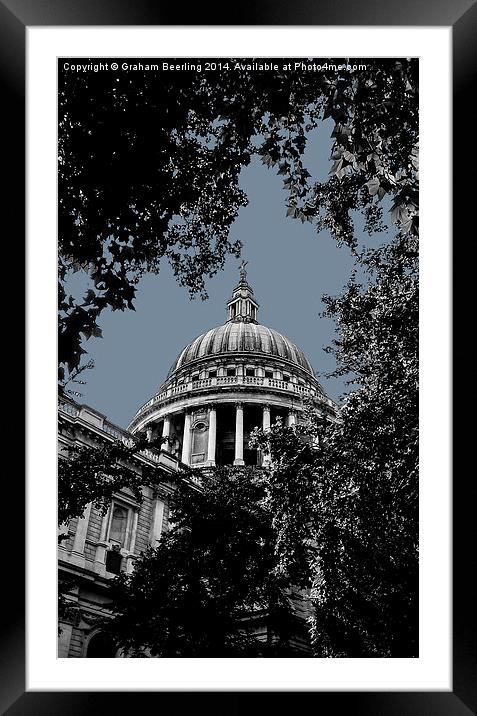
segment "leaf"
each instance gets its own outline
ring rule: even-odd
[[[371,196],[375,196],[378,192],[380,187],[380,183],[379,178],[375,177],[365,183],[365,187],[366,185]]]
[[[88,305],[92,303],[95,299],[96,298],[96,294],[92,289],[88,289],[84,297],[84,304]]]
[[[329,172],[331,175],[335,174],[339,171],[341,170],[343,163],[342,159],[340,159],[335,162],[334,163]]]

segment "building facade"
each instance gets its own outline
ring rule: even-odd
[[[155,467],[161,479],[158,489],[143,488],[143,501],[139,505],[127,489],[114,496],[105,516],[90,504],[82,517],[63,527],[66,535],[59,548],[59,578],[69,583],[68,600],[73,608],[72,617],[61,624],[58,656],[65,657],[121,656],[101,632],[101,624],[111,614],[108,608],[108,583],[120,571],[132,572],[136,557],[149,546],[156,546],[168,523],[170,497],[174,489],[173,476],[182,465],[205,469],[220,465],[258,465],[265,468],[270,457],[249,446],[250,433],[257,427],[267,429],[278,420],[289,426],[302,422],[305,399],[318,412],[332,420],[336,418],[336,407],[323,391],[306,356],[293,342],[278,332],[258,323],[259,307],[242,265],[240,278],[227,305],[226,323],[200,335],[182,350],[156,394],[139,409],[126,430],[112,424],[100,413],[66,398],[59,400],[59,455],[73,445],[98,445],[117,440],[129,441],[133,435],[146,434],[152,448],[140,452],[131,465],[140,476],[142,464]],[[257,634],[266,632],[266,619],[257,626]]]

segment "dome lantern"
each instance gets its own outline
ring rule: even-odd
[[[259,305],[253,297],[253,291],[247,280],[247,276],[245,266],[249,263],[243,260],[240,267],[240,277],[239,282],[233,290],[231,299],[227,302],[228,322],[232,322],[258,323],[258,311]]]

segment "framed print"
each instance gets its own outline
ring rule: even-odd
[[[477,707],[472,664],[476,660],[467,576],[471,572],[473,524],[464,470],[455,470],[451,501],[450,121],[451,51],[455,134],[466,116],[476,8],[242,9],[242,16],[176,22],[176,10],[138,3],[135,7],[2,2],[2,71],[6,81],[8,151],[16,151],[7,210],[21,217],[20,199],[27,187],[27,624],[20,609],[21,568],[8,591],[10,626],[4,639],[4,712],[48,714],[110,708],[110,698],[160,699],[163,708],[190,708],[200,698],[219,711],[266,707],[264,699],[316,698],[316,705],[361,713],[474,713]],[[356,505],[377,487],[344,481],[348,465],[342,460],[331,500],[331,525],[357,520],[337,542],[321,525],[312,533],[295,531],[326,516],[320,491],[319,511],[279,523],[282,492],[267,488],[272,533],[281,535],[269,555],[262,517],[246,527],[248,540],[222,517],[224,500],[240,526],[246,521],[236,491],[244,490],[246,470],[280,479],[284,452],[296,438],[311,460],[346,433],[340,396],[350,388],[338,376],[360,340],[369,364],[401,335],[417,343],[411,320],[392,323],[384,340],[386,294],[379,293],[371,320],[379,315],[379,339],[365,321],[357,330],[348,308],[359,309],[354,291],[367,286],[366,271],[386,273],[389,293],[417,306],[417,280],[408,266],[393,290],[388,271],[396,245],[365,243],[365,231],[386,238],[383,216],[391,215],[408,239],[403,255],[408,262],[417,238],[417,198],[409,188],[418,175],[417,140],[420,139],[421,205],[419,360],[419,482],[392,492],[388,523],[374,496],[360,514]],[[303,597],[303,613],[279,620],[257,583],[261,562],[252,542],[273,566],[262,579],[272,594],[301,595],[297,562],[322,566],[314,574],[312,597]],[[233,546],[197,584],[202,585],[199,603],[181,600],[190,593],[190,565],[212,554],[218,542],[184,546],[184,525],[220,523],[219,551]],[[58,574],[49,544],[55,519],[57,390],[51,364],[60,361],[60,454],[68,468],[59,470],[60,634],[53,605]],[[417,361],[409,368],[403,343],[382,372],[382,390],[373,394],[392,424],[406,411],[406,393],[389,400],[385,411],[385,384],[401,359],[408,381],[417,377]],[[93,446],[120,452],[118,476],[101,463],[92,465],[92,490],[84,497],[75,464]],[[398,518],[407,521],[419,505],[419,602],[411,557],[416,541],[395,528],[394,553],[385,530]],[[357,72],[370,73],[362,91],[376,92],[376,112],[347,115],[347,101]],[[378,121],[382,77],[401,88],[388,133]],[[375,509],[375,568],[362,553],[366,509]],[[469,213],[461,206],[472,182],[462,181],[453,198],[454,235],[468,235],[458,224]],[[342,332],[334,359],[313,352],[333,343],[336,316]],[[322,230],[334,238],[335,252],[304,237]],[[390,453],[404,461],[411,438],[388,442]],[[335,571],[360,579],[362,593],[349,585],[341,592]],[[218,636],[207,625],[212,605],[225,616]],[[26,105],[26,175],[18,147],[25,146],[21,118]],[[215,566],[240,589],[223,592]],[[326,600],[323,584],[334,584],[342,604]],[[390,572],[394,602],[379,601]],[[390,147],[394,164],[381,165],[381,147]],[[58,248],[62,284],[58,300],[55,292]],[[168,621],[167,635],[156,619],[158,604]],[[52,317],[57,302],[60,310],[60,343]],[[467,432],[464,428],[453,440],[460,455]],[[277,547],[290,539],[295,562]],[[114,613],[109,610],[109,584],[116,584]],[[187,484],[186,501],[181,502],[178,473]],[[134,110],[140,131],[131,133],[129,116]],[[168,198],[162,207],[154,193],[158,185]],[[318,339],[313,318],[325,311]],[[386,467],[384,494],[396,467]],[[241,615],[231,628],[227,608]],[[184,557],[182,591],[175,589]],[[242,559],[248,560],[240,581],[236,577]],[[292,542],[308,545],[300,557]],[[344,494],[350,507],[336,512]],[[328,547],[335,556],[327,563],[322,556]],[[320,85],[320,102],[309,99]],[[189,301],[189,293],[210,301]]]

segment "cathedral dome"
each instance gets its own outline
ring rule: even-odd
[[[252,353],[256,356],[271,356],[283,359],[301,368],[313,376],[313,368],[301,349],[296,346],[292,341],[277,331],[255,322],[235,319],[229,321],[223,325],[215,327],[200,335],[182,350],[170,369],[168,379],[175,371],[195,362],[212,357]]]
[[[132,432],[147,430],[170,440],[173,432],[180,443],[187,435],[187,441],[181,447],[182,462],[205,460],[205,434],[212,419],[210,455],[217,449],[217,457],[226,465],[233,450],[233,436],[236,426],[235,419],[244,421],[245,435],[255,426],[268,425],[276,419],[294,421],[303,409],[303,400],[309,400],[323,412],[332,411],[333,407],[315,376],[312,366],[302,350],[292,341],[281,333],[258,322],[259,305],[247,280],[245,261],[240,268],[240,279],[227,303],[227,319],[225,323],[205,331],[189,343],[180,353],[172,365],[165,380],[151,399],[138,410],[129,427]],[[236,464],[243,464],[242,457],[235,455]],[[196,442],[190,444],[191,434]],[[239,435],[243,432],[239,425]]]
[[[252,288],[247,281],[245,267],[247,262],[243,262],[240,272],[240,280],[227,304],[228,318],[226,323],[211,329],[197,337],[183,349],[170,369],[167,378],[168,379],[177,371],[191,364],[211,358],[236,356],[240,354],[252,354],[257,357],[272,357],[281,359],[300,368],[314,377],[312,366],[302,351],[289,339],[277,331],[260,324],[257,321],[259,305],[254,297]]]

